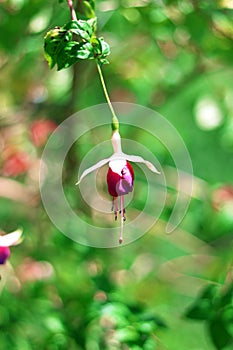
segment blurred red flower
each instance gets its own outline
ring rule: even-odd
[[[228,184],[225,184],[218,188],[213,192],[212,198],[212,202],[213,208],[217,211],[221,210],[223,206],[227,204],[228,203],[233,201],[233,186]]]
[[[15,151],[15,153],[11,154],[4,159],[2,172],[4,176],[17,176],[26,173],[29,168],[30,164],[30,161],[29,156],[26,152],[20,151]]]
[[[56,129],[57,125],[53,121],[49,120],[37,120],[31,124],[31,139],[33,144],[37,147],[39,147],[45,145],[50,134]]]

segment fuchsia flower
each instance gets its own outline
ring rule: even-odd
[[[19,244],[21,241],[22,230],[19,229],[11,233],[3,235],[0,235],[0,264],[5,264],[10,255],[10,251],[9,247],[15,245]]]
[[[94,171],[108,163],[109,167],[107,175],[108,192],[113,198],[113,208],[116,221],[118,212],[121,216],[121,222],[119,242],[121,244],[123,241],[123,224],[126,219],[125,217],[124,196],[129,193],[133,191],[134,179],[134,171],[132,165],[128,162],[143,163],[153,172],[158,174],[160,173],[151,162],[148,161],[139,156],[133,155],[129,155],[122,152],[121,143],[121,139],[120,135],[118,131],[114,131],[111,139],[114,152],[112,156],[108,158],[102,160],[97,163],[91,167],[85,170],[77,183],[78,185],[82,180],[83,178],[93,171]],[[118,203],[118,198],[120,198],[119,201],[121,203]],[[120,204],[119,209],[118,204]]]

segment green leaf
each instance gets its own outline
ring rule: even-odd
[[[110,46],[102,39],[104,38],[99,38],[99,43],[100,41],[102,55],[104,58],[108,55],[110,54]]]
[[[132,326],[129,326],[116,330],[116,338],[121,342],[136,342],[139,338],[139,334]]]
[[[196,303],[186,311],[185,316],[186,317],[192,319],[201,320],[205,320],[209,319],[212,315],[212,306],[211,301],[207,299],[203,299]]]
[[[86,59],[92,59],[96,58],[100,64],[105,64],[109,62],[105,58],[110,52],[109,45],[101,38],[97,38],[93,36],[96,24],[96,17],[88,20],[69,21],[64,27],[57,27],[51,30],[46,34],[44,44],[44,54],[51,70],[57,63],[58,70],[66,68],[74,64],[79,59],[85,60]],[[77,35],[79,41],[70,41],[74,38],[73,34]]]
[[[142,321],[151,322],[151,321],[154,322],[155,325],[160,327],[167,328],[167,324],[163,321],[163,319],[151,312],[145,312],[140,315],[140,318]]]
[[[60,70],[64,68],[67,68],[72,65],[78,61],[78,59],[92,59],[94,58],[92,45],[89,43],[85,43],[69,42],[64,48],[63,46],[63,50],[57,54],[57,60],[58,70]]]
[[[206,320],[212,317],[214,315],[212,314],[216,312],[216,296],[219,288],[214,285],[208,285],[203,291],[197,298],[193,304],[188,309],[185,313],[185,317],[192,319],[202,320]]]
[[[87,22],[90,26],[92,28],[93,34],[96,30],[97,28],[97,17],[93,17],[95,18],[91,18],[87,20]]]
[[[94,18],[95,16],[95,1],[90,0],[88,1],[83,1],[79,3],[79,7],[78,11],[81,16],[87,18],[87,19]]]
[[[109,61],[108,60],[103,58],[103,60],[101,57],[99,60],[98,58],[98,62],[102,65],[105,64],[109,64]]]
[[[58,71],[64,68],[67,68],[72,65],[77,61],[77,57],[76,56],[72,54],[72,52],[77,45],[77,43],[75,42],[68,42],[61,50],[57,52],[57,57],[56,55]]]
[[[143,333],[144,334],[150,334],[157,328],[155,323],[152,321],[148,322],[140,322],[137,328],[139,332]]]
[[[50,68],[52,69],[56,63],[57,61],[57,56],[58,52],[60,52],[66,44],[71,38],[72,34],[58,27],[53,29],[47,33],[44,39],[44,54]]]
[[[81,42],[71,41],[72,37],[72,33],[78,33],[84,37],[85,35],[86,39],[92,32],[90,25],[85,21],[70,21],[65,27],[61,28],[55,28],[48,32],[45,37],[44,46],[44,54],[47,61],[51,69],[57,64],[58,71],[59,70],[66,68],[76,63],[78,59],[94,59],[94,49],[90,42]],[[84,28],[86,33],[84,35]]]
[[[233,306],[229,305],[230,306],[226,306],[222,311],[222,318],[225,324],[225,327],[229,334],[233,337]]]
[[[211,338],[214,344],[218,350],[220,350],[222,349],[231,342],[232,342],[233,338],[232,337],[227,330],[225,326],[225,324],[221,317],[220,317],[213,319],[209,324],[209,330]]]
[[[79,36],[80,36],[80,38],[85,40],[88,41],[90,40],[93,33],[93,30],[91,24],[88,23],[90,22],[83,20],[79,20],[77,21],[72,21],[66,24],[64,27],[65,30],[69,30],[73,33]]]
[[[94,57],[97,58],[99,63],[104,64],[109,63],[107,59],[106,60],[106,56],[110,54],[110,48],[108,44],[101,38],[92,37],[91,39],[91,43],[94,49]]]
[[[219,302],[220,306],[225,306],[232,303],[233,297],[233,284],[230,284],[225,290],[221,291],[219,299]]]
[[[84,44],[79,44],[78,49],[76,52],[75,56],[80,59],[92,59],[94,58],[93,49],[92,45],[90,43],[86,43]]]
[[[101,45],[99,39],[96,37],[92,37],[91,39],[91,43],[94,49],[95,57],[99,55],[101,55],[102,50],[101,49]]]
[[[144,344],[143,346],[143,350],[156,350],[157,348],[157,344],[156,339],[155,339],[151,337],[152,338],[147,339]]]

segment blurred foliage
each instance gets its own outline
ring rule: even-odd
[[[96,0],[99,33],[111,47],[110,64],[103,69],[112,100],[142,104],[159,112],[175,126],[183,138],[192,158],[194,170],[194,190],[190,208],[181,226],[169,237],[164,229],[176,197],[174,164],[166,148],[152,141],[148,134],[134,128],[122,127],[123,136],[141,142],[157,156],[171,182],[164,210],[158,223],[140,240],[119,249],[97,249],[78,245],[62,235],[50,222],[41,204],[38,186],[39,161],[47,139],[56,126],[72,113],[85,107],[105,102],[95,67],[91,62],[81,62],[62,71],[49,70],[43,55],[43,43],[45,34],[57,25],[62,26],[70,21],[70,11],[65,1],[1,0],[0,13],[1,40],[0,45],[0,148],[0,211],[1,229],[8,233],[22,226],[25,238],[20,246],[11,248],[10,263],[1,267],[0,341],[1,349],[96,350],[132,349],[207,350],[232,349],[232,277],[233,191],[233,89],[232,82],[233,26],[233,5],[231,0],[208,1],[184,0]],[[80,162],[87,152],[99,142],[106,139],[106,130],[87,133],[69,155],[64,175],[64,188],[71,203],[90,222],[96,223],[96,213],[84,204],[78,191],[73,185],[77,179],[77,170]],[[130,204],[129,210],[138,215],[144,204],[143,194]],[[82,5],[89,10],[89,18],[93,17],[93,1],[76,2],[78,12],[83,13]],[[136,168],[136,182],[146,189],[145,179]]]
[[[211,285],[208,286],[195,301],[191,308],[186,312],[186,317],[193,319],[199,320],[203,320],[207,323],[210,335],[217,349],[223,349],[227,344],[232,346],[233,340],[232,328],[233,316],[232,300],[233,296],[233,286],[232,284],[223,290],[219,291],[219,286]]]

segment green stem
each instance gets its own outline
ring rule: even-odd
[[[112,130],[115,131],[119,131],[119,121],[116,115],[109,97],[108,93],[104,79],[101,68],[99,63],[97,63],[97,67],[101,82],[104,93],[110,110],[112,115]]]

